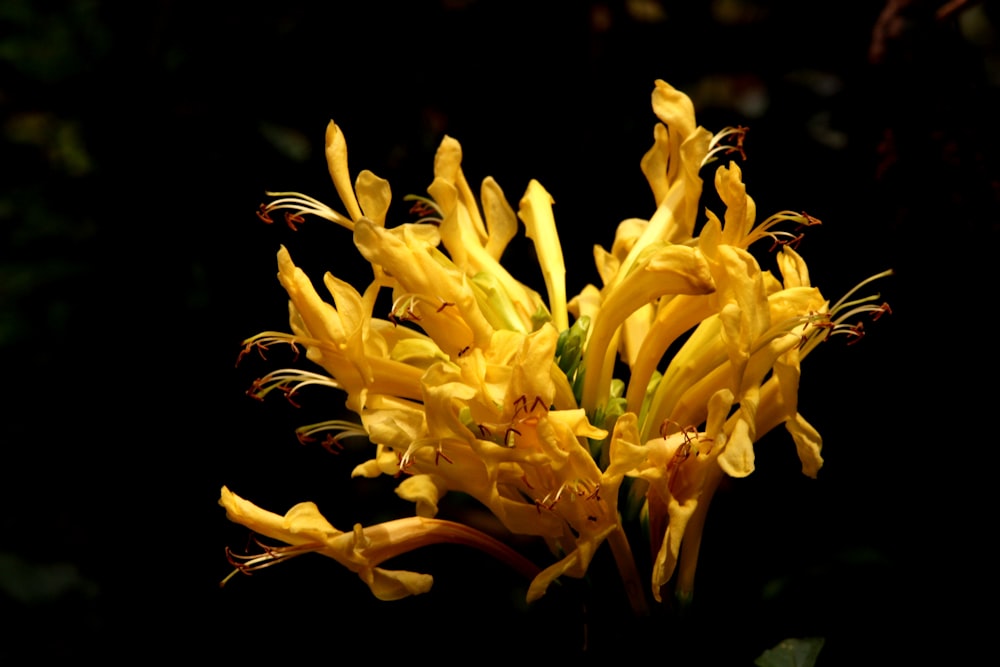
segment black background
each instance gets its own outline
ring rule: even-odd
[[[5,175],[0,185],[0,361],[6,378],[0,432],[3,509],[0,513],[0,610],[6,617],[2,655],[43,658],[109,655],[223,658],[407,659],[424,653],[449,663],[503,655],[522,659],[616,652],[677,664],[745,664],[785,637],[825,636],[819,665],[880,664],[905,656],[975,651],[981,635],[966,598],[991,596],[987,478],[996,445],[991,416],[996,368],[991,329],[993,270],[998,223],[996,10],[989,2],[942,10],[938,3],[630,2],[422,1],[406,3],[198,3],[18,2],[0,9],[0,159]],[[300,412],[275,397],[259,405],[243,394],[252,379],[288,360],[280,354],[233,367],[242,339],[264,329],[286,329],[285,298],[275,279],[274,252],[282,242],[316,281],[326,269],[345,279],[368,276],[343,228],[313,220],[297,233],[254,216],[265,189],[303,191],[337,206],[322,152],[323,131],[332,116],[347,134],[352,173],[368,168],[392,182],[397,222],[407,215],[400,197],[430,184],[433,152],[444,133],[461,140],[470,183],[492,174],[515,205],[532,177],[554,196],[572,295],[597,278],[590,247],[609,246],[621,218],[650,216],[654,203],[637,165],[653,136],[649,95],[658,77],[692,95],[701,126],[750,125],[744,176],[761,216],[788,207],[823,219],[800,247],[823,294],[834,299],[863,277],[892,266],[898,274],[879,286],[896,311],[856,347],[832,342],[807,359],[799,408],[824,436],[826,464],[817,481],[801,476],[790,438],[777,432],[757,445],[758,471],[717,495],[707,524],[694,608],[680,620],[667,611],[631,622],[606,552],[599,555],[589,582],[566,581],[530,610],[522,605],[525,584],[499,564],[458,547],[433,547],[398,563],[436,576],[431,594],[394,603],[377,603],[356,576],[316,556],[217,586],[229,570],[224,547],[242,548],[248,537],[215,506],[222,484],[275,512],[312,499],[340,529],[409,512],[391,493],[392,480],[350,480],[349,470],[369,453],[357,442],[338,458],[294,440],[294,426],[340,411],[340,397],[315,391]],[[519,277],[540,287],[526,244],[504,257]]]

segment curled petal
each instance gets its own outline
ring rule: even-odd
[[[438,502],[447,491],[447,487],[436,479],[434,475],[422,474],[416,474],[405,479],[396,487],[396,494],[401,498],[415,503],[417,507],[416,515],[429,518],[436,515],[438,510]]]
[[[812,478],[816,478],[819,470],[823,464],[823,459],[821,455],[822,443],[822,438],[815,428],[797,413],[785,422],[786,428],[793,438],[795,443],[797,452],[802,464],[802,472]]]
[[[808,268],[803,258],[792,248],[788,245],[785,245],[777,256],[777,261],[782,275],[785,288],[802,287],[808,287],[811,285],[809,277]]]

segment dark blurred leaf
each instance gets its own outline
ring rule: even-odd
[[[797,639],[793,638],[784,640],[775,647],[764,652],[753,663],[759,667],[813,667],[824,644],[824,638],[813,638]]]

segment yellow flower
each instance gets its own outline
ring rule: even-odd
[[[267,548],[261,555],[244,557],[230,555],[238,570],[247,573],[305,553],[316,552],[334,559],[358,575],[380,600],[393,600],[429,591],[433,581],[432,576],[405,571],[386,570],[377,566],[384,561],[418,547],[440,543],[463,544],[476,547],[502,558],[529,576],[538,570],[533,565],[499,542],[461,524],[452,522],[414,517],[386,522],[368,529],[356,524],[351,532],[338,531],[324,518],[313,503],[299,503],[282,516],[261,509],[223,487],[220,502],[230,519],[260,534],[286,543],[290,548]]]
[[[583,577],[599,545],[609,542],[635,611],[645,606],[619,506],[619,494],[627,494],[647,518],[655,557],[651,581],[654,598],[677,573],[677,592],[689,596],[709,502],[723,476],[745,477],[754,470],[754,442],[782,422],[791,435],[806,474],[814,477],[822,464],[820,436],[798,412],[799,363],[820,341],[836,333],[859,337],[858,314],[884,310],[865,299],[828,304],[811,282],[805,262],[792,247],[801,238],[782,226],[817,224],[811,216],[784,211],[756,224],[756,209],[735,162],[718,167],[713,184],[727,210],[721,219],[711,211],[695,235],[702,185],[700,168],[724,154],[742,151],[743,128],[728,128],[714,136],[695,123],[693,105],[685,95],[659,80],[653,92],[654,144],[640,162],[656,203],[650,219],[628,218],[619,225],[611,250],[594,249],[602,287],[590,285],[567,301],[564,263],[549,192],[531,180],[515,214],[495,180],[486,177],[476,198],[462,170],[460,143],[446,136],[437,151],[428,198],[414,197],[422,217],[415,222],[386,226],[392,196],[387,182],[364,170],[351,187],[344,134],[331,121],[326,136],[329,169],[346,214],[299,193],[280,193],[259,212],[263,219],[282,209],[293,228],[311,213],[350,229],[357,250],[372,265],[372,280],[363,292],[328,273],[322,280],[334,303],[327,303],[284,247],[278,252],[279,280],[289,294],[290,333],[266,332],[247,340],[244,352],[279,341],[301,348],[325,373],[295,369],[273,371],[256,382],[251,393],[260,398],[277,388],[291,398],[308,385],[342,389],[358,423],[330,420],[299,429],[304,442],[328,431],[327,444],[339,444],[337,437],[364,436],[375,446],[374,457],[354,469],[353,476],[398,476],[397,495],[414,503],[415,516],[345,533],[332,528],[310,502],[297,505],[283,517],[266,512],[224,489],[222,501],[230,518],[288,546],[245,558],[237,569],[247,571],[308,551],[327,555],[357,573],[383,600],[424,592],[431,586],[427,575],[382,570],[382,561],[426,544],[445,540],[484,549],[532,576],[527,599],[538,599],[558,576]],[[552,549],[554,561],[539,571],[501,544],[469,527],[435,519],[443,495],[456,491],[475,498],[511,532],[542,537]],[[509,274],[500,259],[517,230],[519,217],[535,246],[547,299]],[[781,279],[761,267],[749,247],[764,238],[772,242]],[[392,291],[392,311],[382,320],[372,310],[382,289]],[[615,377],[618,358],[629,368],[627,382]],[[673,359],[664,360],[668,348],[684,339]]]

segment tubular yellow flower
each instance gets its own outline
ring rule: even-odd
[[[327,420],[298,429],[304,443],[326,432],[325,447],[341,448],[340,438],[365,436],[374,446],[373,458],[353,468],[353,477],[397,476],[396,495],[413,503],[415,516],[345,533],[334,529],[310,502],[294,506],[284,517],[267,512],[223,489],[221,502],[232,520],[288,545],[246,557],[230,556],[238,570],[248,572],[302,553],[321,552],[359,575],[379,598],[392,599],[428,591],[430,576],[381,569],[382,561],[423,545],[445,541],[484,549],[532,578],[527,599],[536,600],[560,576],[583,577],[601,544],[610,544],[633,608],[640,614],[646,605],[625,531],[637,517],[619,512],[620,494],[647,517],[653,551],[652,595],[660,601],[662,588],[674,579],[678,596],[689,597],[709,503],[723,476],[744,477],[755,470],[754,444],[764,433],[784,423],[807,475],[814,478],[822,464],[820,435],[799,413],[800,362],[820,341],[839,333],[860,339],[859,315],[888,313],[888,306],[850,294],[832,306],[812,284],[805,260],[793,249],[803,235],[783,227],[819,224],[811,215],[783,211],[756,223],[756,208],[733,161],[716,169],[713,184],[726,210],[721,218],[710,210],[696,235],[702,167],[725,153],[742,153],[743,128],[727,128],[715,135],[697,126],[690,98],[659,80],[651,96],[656,123],[652,147],[640,162],[656,203],[649,220],[630,217],[618,226],[610,252],[595,246],[594,256],[603,287],[589,286],[567,301],[564,262],[550,193],[531,180],[516,213],[493,178],[483,180],[478,202],[463,172],[461,144],[445,136],[435,156],[430,198],[414,197],[419,221],[387,226],[392,196],[387,182],[364,170],[351,186],[344,133],[331,121],[326,134],[328,168],[346,214],[299,193],[280,193],[258,213],[265,219],[280,209],[293,229],[310,213],[350,229],[356,248],[372,266],[373,278],[363,291],[328,273],[322,280],[334,303],[327,303],[283,246],[278,253],[278,279],[289,295],[290,333],[266,332],[247,340],[244,353],[281,341],[299,349],[324,372],[282,368],[259,379],[249,392],[259,399],[278,388],[290,399],[307,385],[341,389],[359,422]],[[440,499],[453,491],[473,497],[512,533],[539,536],[551,547],[553,562],[537,568],[502,544],[466,526],[437,519]],[[510,275],[500,259],[517,230],[519,217],[535,246],[548,300]],[[770,241],[780,281],[750,250],[759,240]],[[384,320],[372,312],[382,289],[391,290],[393,306]],[[614,377],[618,358],[628,366],[628,379]]]
[[[538,569],[500,542],[464,525],[452,522],[415,517],[390,521],[371,528],[362,528],[358,523],[351,532],[338,531],[324,518],[313,503],[299,503],[282,516],[261,509],[223,487],[219,503],[226,509],[228,518],[260,534],[287,543],[292,549],[266,549],[261,555],[242,558],[232,556],[237,571],[250,572],[291,557],[311,552],[321,553],[337,561],[358,575],[370,588],[377,598],[389,601],[429,591],[433,581],[432,576],[405,571],[380,569],[379,564],[409,550],[436,543],[452,543],[475,547],[501,558],[526,575],[533,575]]]

